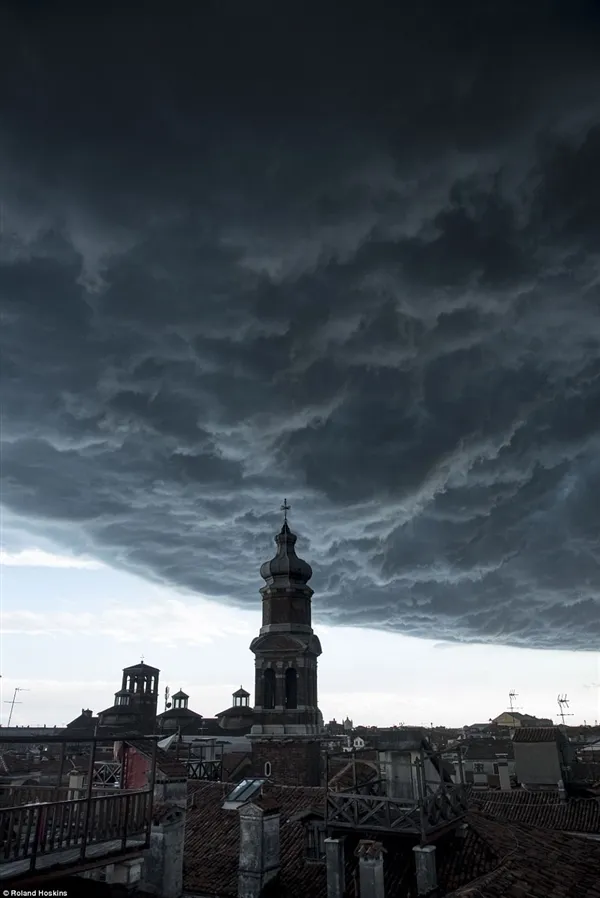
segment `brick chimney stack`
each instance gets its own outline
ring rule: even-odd
[[[273,799],[262,797],[248,803],[239,808],[240,832],[239,864],[238,871],[238,898],[260,898],[266,885],[278,877],[280,868],[280,809]]]

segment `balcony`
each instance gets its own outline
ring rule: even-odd
[[[130,849],[143,849],[148,847],[152,795],[148,789],[134,792],[121,792],[111,795],[96,795],[89,800],[85,798],[14,806],[0,809],[0,881],[57,867],[69,866],[116,853],[124,853]]]
[[[420,747],[418,751],[380,751],[376,762],[361,760],[374,752],[358,751],[342,756],[346,764],[330,778],[332,755],[328,760],[328,780],[325,821],[328,832],[347,830],[412,835],[429,842],[438,834],[457,824],[467,811],[467,794],[461,771],[460,783],[455,783],[445,772],[437,753]]]
[[[97,765],[95,759],[97,743],[115,740],[107,737],[77,740],[90,743],[87,774],[81,788],[66,786],[59,780],[55,787],[11,787],[0,808],[0,881],[39,883],[44,877],[58,870],[76,874],[101,863],[105,857],[108,863],[140,854],[150,844],[156,762],[155,749],[144,787],[120,791],[115,785],[117,769],[110,761]],[[144,741],[156,744],[156,737],[145,737]],[[65,742],[55,736],[49,743]],[[127,742],[127,736],[118,736],[119,742]],[[62,745],[62,758],[66,751]]]

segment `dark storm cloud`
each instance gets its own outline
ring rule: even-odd
[[[268,555],[282,495],[290,497],[303,553],[314,565],[315,610],[333,622],[390,629],[437,639],[596,649],[599,635],[600,373],[600,71],[593,54],[599,26],[591,6],[551,4],[415,4],[413,11],[374,14],[371,23],[339,10],[310,21],[306,10],[224,2],[187,18],[88,11],[82,14],[24,7],[3,15],[0,102],[2,444],[2,500],[7,510],[5,538],[23,544],[23,528],[186,590],[256,607],[259,563]]]

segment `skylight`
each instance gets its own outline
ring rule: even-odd
[[[223,805],[224,809],[235,809],[258,795],[266,779],[262,778],[260,779],[245,779],[235,786],[231,792],[227,796]]]

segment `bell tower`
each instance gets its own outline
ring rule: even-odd
[[[320,643],[312,628],[311,602],[314,591],[307,585],[313,573],[310,565],[296,555],[295,548],[297,537],[289,528],[287,517],[290,506],[283,500],[284,522],[275,539],[277,550],[275,556],[261,566],[260,573],[266,585],[261,588],[262,602],[262,625],[258,636],[252,641],[250,648],[255,657],[255,691],[254,724],[250,733],[257,775],[266,775],[279,784],[320,785],[320,746],[319,735],[322,731],[322,718],[318,706],[317,675],[317,660],[322,651]]]
[[[311,566],[295,554],[296,535],[290,530],[287,520],[288,504],[284,500],[284,520],[282,528],[275,538],[277,549],[275,557],[261,566],[260,573],[266,584],[260,591],[262,595],[262,628],[249,647],[255,656],[255,724],[251,733],[311,734],[321,732],[317,692],[317,660],[322,651],[318,637],[314,634],[311,623],[311,602],[313,591],[307,584],[312,575]]]

